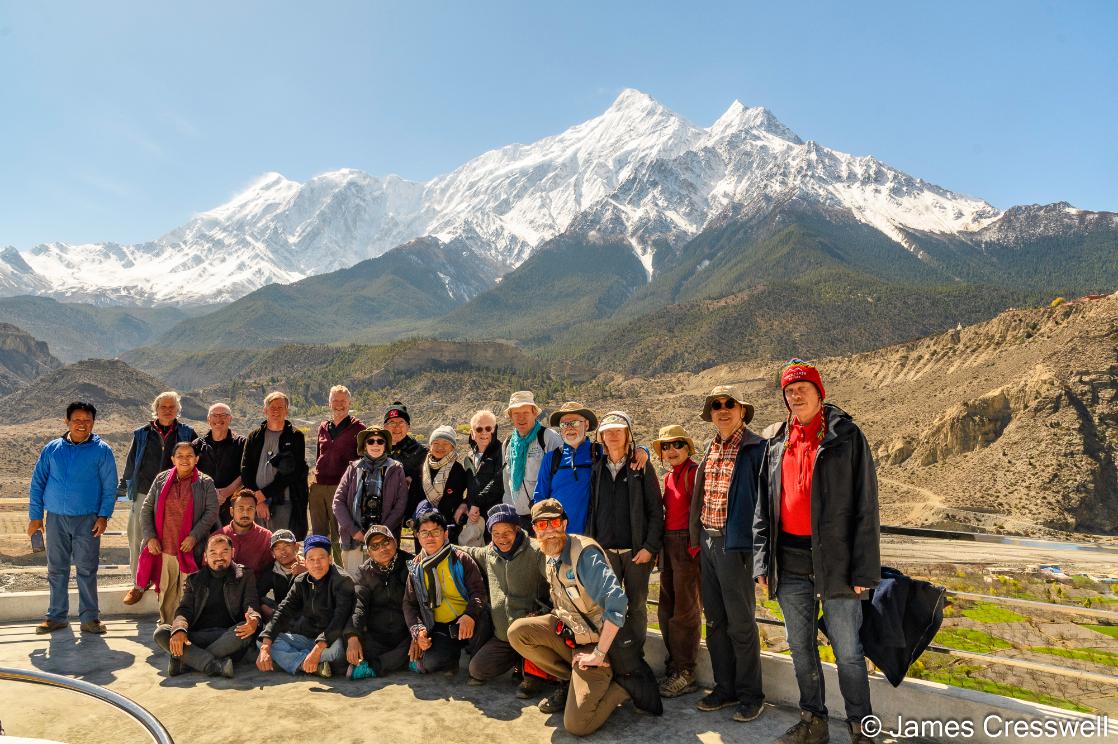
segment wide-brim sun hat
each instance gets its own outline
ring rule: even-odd
[[[729,385],[721,385],[713,388],[711,392],[705,397],[701,419],[707,422],[712,422],[711,409],[712,402],[723,397],[732,399],[737,403],[742,406],[744,413],[743,423],[747,424],[752,420],[755,411],[754,406],[745,402],[738,397],[733,387]]]
[[[534,399],[534,393],[531,391],[516,391],[511,394],[509,403],[505,410],[505,415],[508,416],[511,410],[525,406],[531,406],[534,411],[534,415],[538,417],[541,413],[541,409]]]
[[[651,448],[659,457],[663,457],[662,450],[662,446],[665,442],[683,440],[688,444],[691,453],[696,451],[694,441],[687,430],[682,425],[675,424],[666,426],[660,428],[658,437],[650,443]]]
[[[582,404],[577,402],[569,401],[564,403],[550,415],[549,424],[552,428],[558,426],[560,421],[563,416],[571,414],[576,414],[585,418],[588,422],[588,431],[594,431],[598,425],[598,420],[596,414],[591,410]]]

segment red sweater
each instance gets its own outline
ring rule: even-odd
[[[317,435],[317,454],[314,472],[314,482],[319,485],[338,486],[348,464],[359,457],[356,448],[357,435],[367,427],[358,419],[350,417],[348,421],[342,421],[342,427],[331,434],[332,420],[320,422]]]
[[[688,458],[665,474],[663,498],[665,514],[665,530],[689,530],[689,514],[695,479],[698,467],[694,461]]]
[[[811,516],[811,491],[813,468],[823,429],[823,414],[821,410],[806,426],[801,424],[793,417],[790,432],[781,465],[781,530],[794,535],[807,536],[812,535]]]
[[[237,534],[231,523],[224,526],[220,532],[232,538],[234,545],[234,561],[253,571],[258,580],[266,571],[270,571],[275,561],[270,547],[271,531],[257,524],[245,534]]]

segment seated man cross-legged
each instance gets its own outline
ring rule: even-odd
[[[183,594],[171,624],[160,624],[155,631],[154,641],[164,650],[169,652],[168,676],[176,676],[191,669],[212,676],[233,677],[233,663],[252,643],[260,621],[258,596],[253,572],[233,562],[234,552],[232,540],[221,532],[210,535],[206,546],[204,567],[187,578]]]
[[[398,546],[392,530],[387,525],[375,524],[368,527],[364,537],[368,557],[354,575],[356,600],[350,624],[345,631],[347,646],[346,657],[349,664],[348,676],[353,679],[380,677],[385,673],[403,668],[408,663],[412,640],[402,607],[408,579],[407,558],[398,552]]]

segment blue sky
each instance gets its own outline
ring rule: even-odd
[[[537,139],[599,114],[625,86],[641,89],[698,125],[709,125],[734,100],[766,107],[801,136],[846,152],[868,154],[949,189],[982,197],[999,207],[1066,200],[1086,209],[1118,209],[1118,2],[707,2],[687,11],[677,2],[446,3],[308,2],[69,3],[0,1],[0,244],[26,249],[38,242],[140,241],[154,238],[231,196],[262,172],[274,170],[298,181],[340,166],[427,180],[492,147]]]

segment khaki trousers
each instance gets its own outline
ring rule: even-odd
[[[159,620],[161,624],[171,625],[183,594],[187,575],[181,572],[176,556],[164,553],[161,559],[159,605]]]
[[[337,485],[331,485],[312,483],[309,490],[308,506],[310,521],[310,533],[329,536],[332,547],[332,554],[335,562],[339,562],[342,557],[340,549],[338,526],[336,519],[333,513],[333,500]]]
[[[572,735],[581,736],[589,735],[601,727],[613,711],[629,697],[628,693],[612,679],[611,667],[572,668],[572,659],[575,653],[590,653],[595,644],[588,644],[571,649],[553,632],[557,619],[553,614],[522,618],[513,622],[508,631],[509,644],[522,656],[561,680],[570,680],[570,685],[563,721],[564,728]]]

